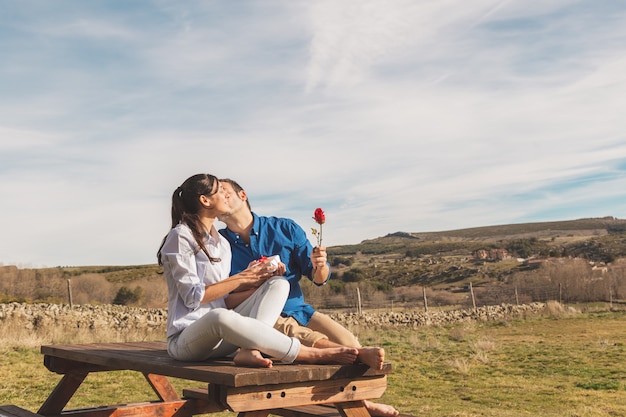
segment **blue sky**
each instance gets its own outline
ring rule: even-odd
[[[2,230],[0,264],[27,267],[78,265],[121,265],[154,263],[157,247],[168,229],[171,192],[187,177],[201,171],[238,180],[247,190],[256,213],[294,218],[309,232],[315,207],[325,209],[324,243],[329,246],[354,243],[399,231],[422,232],[515,223],[626,215],[626,0],[567,1],[424,0],[268,1],[17,1],[0,1],[0,185]]]

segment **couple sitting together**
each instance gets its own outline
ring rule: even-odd
[[[312,247],[303,229],[290,219],[258,216],[252,212],[245,192],[236,182],[206,174],[197,174],[187,179],[172,195],[171,229],[163,240],[157,256],[167,281],[168,289],[167,349],[170,356],[181,361],[195,361],[231,357],[238,366],[272,367],[273,360],[285,363],[295,362],[341,364],[363,363],[374,369],[382,369],[385,351],[379,347],[362,347],[351,332],[305,302],[299,281],[305,275],[317,285],[324,285],[330,276],[325,247]],[[399,413],[393,406],[366,401],[366,406],[373,416],[393,417]],[[217,232],[214,222],[221,220],[228,227]],[[281,260],[277,265],[266,257],[278,255]]]

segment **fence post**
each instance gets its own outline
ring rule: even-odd
[[[559,283],[559,304],[562,304],[562,285],[563,284]]]
[[[73,305],[72,297],[71,284],[71,280],[69,279],[67,279],[68,295],[68,299],[70,307],[70,309]]]
[[[428,307],[427,298],[426,294],[425,287],[423,287],[423,293],[424,311],[427,312],[428,312]]]
[[[475,296],[474,295],[472,283],[470,282],[469,284],[472,301],[474,311],[476,308]]]
[[[361,299],[360,291],[359,287],[356,288],[357,292],[357,296],[358,304],[357,311],[359,316],[363,315],[362,314],[362,310]]]
[[[520,306],[519,305],[519,299],[517,287],[516,285],[515,289],[515,293],[516,305]]]

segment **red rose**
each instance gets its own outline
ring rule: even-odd
[[[320,208],[316,208],[314,212],[314,217],[313,217],[316,222],[321,225],[321,224],[325,223],[325,215],[324,211]]]
[[[319,232],[316,228],[312,228],[312,232],[317,238],[317,246],[321,246],[322,242],[322,226],[325,222],[325,215],[324,211],[320,208],[316,208],[314,212],[314,215],[313,220],[320,225]]]

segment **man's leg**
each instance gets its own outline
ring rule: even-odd
[[[307,325],[308,328],[323,334],[327,336],[329,340],[343,346],[360,348],[361,345],[355,335],[353,334],[347,329],[327,315],[316,311]]]
[[[313,330],[300,324],[292,317],[284,317],[280,316],[277,320],[274,326],[275,329],[290,337],[294,337],[300,340],[301,344],[305,346],[322,348],[339,346],[337,344],[333,344],[333,346],[328,346],[324,344],[321,346],[317,346],[321,343],[319,342],[324,340],[328,341],[328,337],[321,333]]]
[[[279,317],[274,327],[281,332],[288,336],[297,338],[303,345],[318,348],[333,348],[341,345],[332,341],[325,335],[308,327],[303,326],[291,317]],[[400,412],[392,406],[387,404],[377,403],[366,400],[365,405],[372,417],[396,417]],[[360,343],[358,347],[359,351],[358,359],[370,366],[376,361],[375,368],[378,366],[379,356],[383,350],[378,348],[361,347]],[[328,317],[324,315],[329,320],[342,328],[346,332],[351,333]],[[352,336],[353,342],[359,343],[355,336]],[[314,317],[321,313],[315,312]]]

